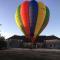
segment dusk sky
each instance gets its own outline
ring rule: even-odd
[[[13,35],[22,35],[24,34],[20,31],[22,30],[19,30],[15,22],[15,16],[16,10],[19,4],[20,4],[24,1],[26,0],[18,0],[20,1],[16,0],[0,0],[0,24],[2,24],[0,27],[0,31],[1,35],[5,37],[6,38],[7,38]],[[43,2],[47,7],[48,5],[48,7],[50,11],[50,15],[49,22],[47,26],[40,35],[54,35],[58,37],[60,37],[60,0],[38,0],[36,1],[40,1]]]

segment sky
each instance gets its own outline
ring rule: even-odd
[[[26,0],[0,0],[0,24],[2,24],[0,27],[0,34],[6,38],[10,37],[14,35],[23,35],[23,31],[22,33],[21,30],[19,30],[15,22],[15,16],[16,10],[19,4],[20,4],[24,1]],[[52,35],[54,35],[58,37],[60,37],[60,0],[36,0],[39,1],[43,2],[47,7],[48,5],[48,7],[50,11],[50,15],[49,22],[47,26],[40,35],[49,35],[47,36]]]

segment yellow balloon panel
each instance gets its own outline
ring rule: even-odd
[[[45,18],[46,12],[46,7],[43,3],[39,2],[38,5],[38,15],[36,25],[34,35],[34,37],[36,37],[42,26]]]
[[[19,28],[21,28],[21,23],[18,17],[18,11],[16,9],[16,16],[15,14],[16,23]]]

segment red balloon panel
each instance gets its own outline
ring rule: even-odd
[[[30,2],[26,1],[25,2],[21,4],[21,8],[20,13],[22,21],[25,31],[29,36],[30,34],[30,30],[29,17],[29,3]]]

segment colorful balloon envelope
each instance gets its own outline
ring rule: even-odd
[[[34,0],[30,1],[25,1],[20,5],[18,7],[16,11],[16,16],[15,14],[16,22],[16,23],[19,28],[19,30],[20,28],[26,37],[27,39],[28,37],[28,41],[32,41],[33,43],[36,42],[36,39],[39,35],[44,29],[48,23],[49,19],[49,14],[50,16],[48,7],[44,5],[44,4],[40,2],[37,2]]]

